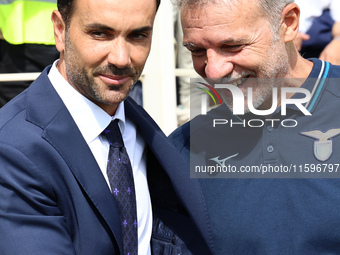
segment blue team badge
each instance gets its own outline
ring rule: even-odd
[[[314,156],[320,161],[325,161],[329,159],[332,154],[333,150],[332,144],[332,140],[328,140],[340,134],[340,129],[331,129],[324,133],[322,131],[318,130],[308,131],[304,132],[300,132],[301,135],[304,135],[318,140],[314,142]]]

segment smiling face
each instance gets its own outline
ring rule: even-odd
[[[256,109],[267,109],[271,107],[272,99],[272,79],[261,79],[260,83],[258,79],[247,79],[250,78],[271,78],[286,77],[288,73],[289,62],[284,42],[278,33],[273,35],[270,22],[266,18],[254,0],[243,0],[241,1],[235,1],[231,4],[227,4],[222,1],[196,6],[186,6],[182,7],[182,23],[184,35],[183,43],[192,53],[193,64],[196,72],[204,78],[212,79],[216,83],[220,82],[233,84],[241,89],[244,95],[247,93],[247,87],[253,87],[253,104]],[[228,90],[224,90],[220,93],[228,107],[232,108],[232,101],[231,94]],[[245,96],[245,109],[247,110],[247,100]]]
[[[150,0],[141,1],[137,0],[125,1],[121,0],[75,0],[75,10],[71,18],[69,28],[65,30],[65,25],[59,12],[55,11],[52,17],[55,29],[56,45],[61,54],[58,69],[67,81],[84,96],[105,110],[108,114],[113,115],[117,108],[118,104],[126,98],[133,86],[140,76],[150,50],[153,24],[156,12],[156,0]]]

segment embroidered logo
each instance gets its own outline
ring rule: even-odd
[[[328,140],[340,134],[340,129],[331,129],[324,133],[322,131],[318,130],[309,131],[305,132],[300,132],[301,135],[304,135],[318,140],[314,142],[314,155],[317,159],[321,161],[325,161],[329,159],[332,154],[333,150],[332,144],[332,140]]]
[[[214,161],[220,165],[221,167],[225,167],[225,162],[230,159],[235,157],[238,156],[238,153],[235,154],[230,156],[226,158],[220,160],[219,158],[220,156],[213,158],[209,159],[213,161]]]

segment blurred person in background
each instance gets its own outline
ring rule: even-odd
[[[299,33],[294,42],[301,55],[305,58],[319,58],[322,60],[328,61],[336,65],[340,64],[340,0],[295,0],[295,1],[301,9]]]
[[[51,20],[51,12],[57,8],[57,0],[24,1],[20,0],[1,0],[0,3],[0,73],[20,73],[41,72],[47,65],[51,64],[60,56],[55,46],[53,27]],[[0,81],[0,108],[29,86],[32,81],[15,81],[11,82],[5,81]]]

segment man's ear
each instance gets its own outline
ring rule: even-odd
[[[60,12],[56,10],[54,10],[52,14],[51,20],[52,20],[54,28],[54,35],[55,39],[56,47],[61,54],[64,51],[65,47],[65,24],[63,20]]]
[[[294,3],[291,3],[286,6],[283,10],[281,16],[281,29],[283,29],[283,34],[285,43],[286,42],[290,42],[294,40],[297,35],[299,31],[299,22],[300,10],[298,6]]]

